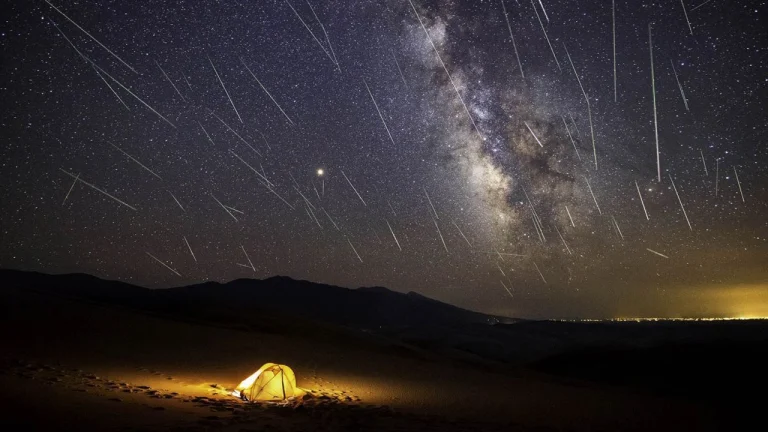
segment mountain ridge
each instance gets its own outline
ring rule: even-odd
[[[278,275],[263,279],[240,278],[227,282],[207,281],[195,284],[159,289],[152,289],[124,282],[104,279],[86,273],[50,274],[0,268],[0,283],[4,286],[35,289],[53,294],[118,305],[154,312],[190,313],[204,317],[207,311],[214,315],[231,314],[253,322],[260,314],[289,316],[294,315],[307,319],[360,328],[423,326],[448,326],[494,323],[506,318],[487,315],[436,300],[415,292],[401,293],[381,286],[348,288],[302,280]]]

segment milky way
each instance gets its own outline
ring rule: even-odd
[[[92,0],[72,4],[40,1],[14,4],[2,28],[2,198],[0,266],[49,272],[85,272],[153,287],[278,274],[346,286],[381,285],[400,291],[413,291],[480,311],[526,317],[692,316],[768,314],[768,231],[766,212],[768,61],[764,2],[685,4],[687,15],[675,2],[615,1],[615,23],[610,2],[531,1],[314,1],[216,2],[132,4]],[[653,96],[656,106],[661,182],[658,178]]]

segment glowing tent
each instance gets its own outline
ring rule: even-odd
[[[253,374],[240,383],[232,394],[235,396],[247,401],[266,400],[281,400],[298,395],[300,391],[296,386],[296,382],[294,373],[290,367],[273,363],[266,363]]]

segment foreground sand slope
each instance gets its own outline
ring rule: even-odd
[[[705,410],[674,400],[667,400],[584,384],[569,384],[532,373],[477,367],[406,348],[369,335],[343,330],[325,332],[320,339],[314,329],[307,328],[307,338],[296,334],[260,333],[182,322],[101,305],[84,303],[18,289],[0,290],[3,305],[0,335],[3,341],[0,398],[6,413],[0,423],[62,429],[141,430],[500,430],[707,430],[713,428]],[[266,361],[288,364],[296,371],[299,386],[311,391],[306,399],[288,404],[244,404],[225,393]]]

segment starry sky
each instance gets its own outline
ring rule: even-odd
[[[768,316],[768,149],[768,29],[766,1],[637,1],[515,0],[239,1],[153,2],[37,0],[11,3],[0,28],[2,57],[0,267],[49,272],[82,272],[152,287],[281,275],[351,287],[379,285],[403,292],[411,291],[482,312],[522,317]]]

